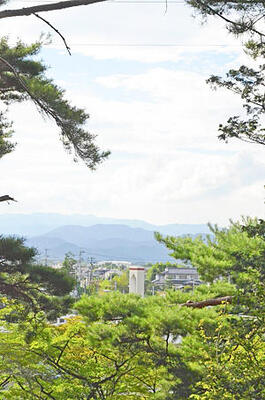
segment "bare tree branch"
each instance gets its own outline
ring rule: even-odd
[[[233,296],[224,296],[226,297],[221,297],[212,299],[208,299],[203,301],[198,302],[194,302],[190,301],[182,304],[180,305],[183,306],[195,308],[203,308],[209,306],[215,306],[220,305],[226,303],[231,303],[233,298]]]
[[[66,41],[63,35],[48,21],[42,17],[35,13],[32,14],[46,23],[49,26],[61,37],[68,52],[71,57],[71,51],[69,50],[71,50]]]
[[[0,387],[4,387],[10,380],[11,376],[9,376],[5,379],[4,380],[4,381],[0,383]]]
[[[21,8],[17,9],[4,10],[0,12],[0,19],[5,18],[21,16],[28,16],[37,13],[41,12],[45,12],[64,9],[67,8],[85,5],[88,5],[105,1],[107,0],[70,0],[68,1],[62,1],[54,3],[48,4],[43,4],[30,7]]]

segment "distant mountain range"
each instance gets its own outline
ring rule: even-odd
[[[16,234],[28,237],[44,234],[49,231],[65,225],[77,225],[85,227],[99,224],[126,225],[133,228],[140,228],[151,231],[158,231],[164,234],[175,235],[190,234],[209,233],[209,227],[205,224],[180,224],[154,225],[141,220],[119,219],[109,218],[78,214],[67,215],[55,213],[33,213],[31,214],[0,214],[0,233],[5,234]]]
[[[65,254],[70,251],[78,258],[81,256],[85,259],[92,257],[99,261],[104,260],[126,260],[134,263],[153,262],[151,263],[159,262],[174,261],[168,254],[167,249],[155,240],[153,232],[139,228],[132,228],[126,225],[102,224],[98,224],[90,227],[85,227],[73,225],[60,227],[43,235],[30,238],[26,241],[27,245],[35,247],[39,250],[40,256],[44,257],[45,249],[47,249],[47,253],[52,260],[63,259]]]
[[[19,214],[10,214],[8,215],[0,215],[0,232],[5,235],[10,234],[23,235],[26,239],[26,244],[37,248],[39,252],[40,258],[44,258],[45,250],[51,260],[63,260],[65,253],[71,251],[77,258],[81,253],[84,260],[91,256],[98,260],[127,260],[135,263],[167,261],[175,262],[168,254],[168,250],[154,239],[154,231],[158,231],[163,234],[174,235],[184,235],[188,234],[194,236],[209,233],[208,226],[203,224],[173,224],[157,226],[140,220],[123,220],[107,218],[103,218],[87,215],[34,214],[27,215]]]

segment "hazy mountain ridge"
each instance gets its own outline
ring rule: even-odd
[[[101,224],[108,225],[126,225],[133,228],[141,228],[148,231],[158,231],[164,234],[175,235],[190,234],[209,233],[209,227],[205,224],[174,224],[156,225],[140,220],[121,219],[98,217],[91,215],[84,215],[78,214],[66,215],[55,213],[35,213],[33,214],[0,214],[0,233],[5,234],[13,234],[22,235],[27,237],[43,235],[62,226],[73,225],[77,225],[85,227]]]
[[[98,217],[91,215],[83,215],[79,214],[67,215],[52,213],[39,213],[37,214],[0,214],[0,233],[5,235],[12,234],[18,235],[27,238],[27,244],[38,249],[39,253],[43,256],[46,249],[51,259],[63,259],[64,255],[69,251],[78,256],[81,250],[85,250],[84,257],[93,257],[99,260],[128,260],[134,262],[140,262],[173,261],[165,247],[155,241],[154,236],[154,230],[166,235],[184,235],[188,234],[193,235],[210,233],[207,224],[178,224],[156,225],[140,220],[121,219]]]
[[[141,228],[133,228],[125,225],[111,224],[99,224],[88,227],[73,225],[63,226],[48,232],[44,235],[27,239],[27,245],[38,248],[39,252],[42,256],[47,248],[50,258],[56,259],[62,259],[65,253],[71,251],[77,258],[80,251],[84,251],[84,258],[92,256],[98,260],[128,260],[134,262],[143,262],[174,261],[168,254],[168,250],[154,239],[154,235],[152,231],[145,230]]]
[[[81,246],[87,246],[92,240],[92,242],[100,240],[100,241],[104,240],[117,239],[123,240],[124,239],[135,242],[149,241],[153,241],[154,235],[152,231],[145,230],[141,228],[133,228],[126,225],[100,224],[86,227],[75,225],[71,225],[60,227],[45,234],[44,237],[57,237],[64,240],[77,244]]]

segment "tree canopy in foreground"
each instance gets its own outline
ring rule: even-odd
[[[265,342],[264,297],[265,254],[264,221],[246,219],[243,224],[238,223],[225,230],[213,228],[217,239],[204,242],[199,239],[160,238],[179,259],[188,260],[194,252],[194,261],[207,281],[212,282],[217,277],[215,282],[200,286],[193,291],[169,291],[163,296],[150,296],[143,299],[133,295],[111,293],[100,296],[83,296],[74,307],[80,315],[69,319],[68,323],[58,326],[46,322],[43,313],[29,313],[23,323],[10,322],[5,316],[16,308],[24,307],[3,296],[1,313],[2,325],[0,345],[1,375],[0,392],[3,399],[47,399],[62,400],[69,399],[117,400],[121,398],[129,400],[140,399],[178,400],[197,399],[259,400],[264,397]],[[233,299],[231,304],[226,302],[217,306],[200,308],[185,307],[185,303],[228,296]]]
[[[49,319],[66,312],[74,301],[69,297],[69,293],[73,290],[74,284],[73,278],[67,273],[49,267],[36,264],[34,261],[36,254],[36,249],[25,247],[23,239],[14,237],[4,237],[0,236],[0,295],[8,299],[12,300],[13,304],[20,305],[21,313],[11,313],[9,319],[14,320],[23,318],[30,312],[36,313],[40,311],[44,311]]]

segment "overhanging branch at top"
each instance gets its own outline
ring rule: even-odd
[[[79,6],[102,2],[108,0],[69,0],[67,1],[62,1],[54,3],[48,4],[43,4],[30,7],[21,8],[17,9],[13,9],[0,11],[0,19],[19,16],[27,16],[40,12],[45,12],[58,10]]]

